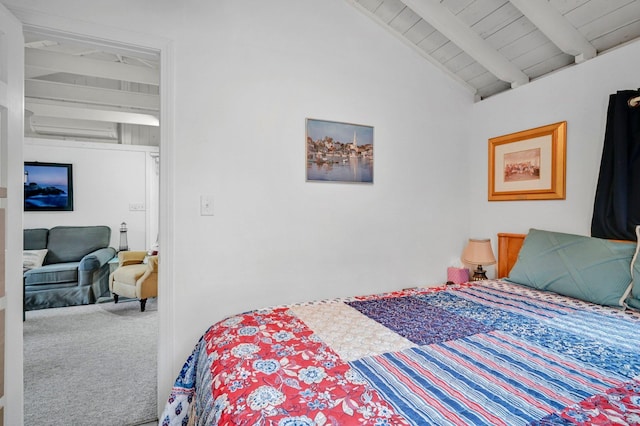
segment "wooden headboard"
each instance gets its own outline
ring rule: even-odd
[[[511,269],[516,262],[520,250],[527,234],[498,233],[498,253],[497,278],[507,277]]]

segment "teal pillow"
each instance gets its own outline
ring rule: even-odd
[[[518,258],[507,279],[511,282],[607,306],[622,306],[625,297],[625,293],[631,282],[631,262],[635,249],[633,244],[577,235],[531,229],[528,234],[519,253]]]
[[[637,242],[636,245],[636,250],[633,257],[631,270],[632,278],[631,292],[629,296],[626,300],[627,305],[631,307],[636,309],[640,309],[640,242]],[[640,241],[640,224],[636,228],[636,239]]]

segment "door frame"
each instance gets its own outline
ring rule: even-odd
[[[174,335],[174,307],[172,303],[174,276],[174,213],[173,209],[175,173],[174,150],[174,123],[175,117],[174,100],[174,49],[172,40],[93,23],[45,14],[31,10],[12,7],[6,7],[23,23],[23,31],[53,32],[57,35],[65,35],[94,44],[99,40],[107,44],[159,52],[161,61],[160,70],[160,170],[159,197],[159,244],[162,249],[159,256],[162,268],[158,284],[158,309],[159,325],[157,363],[157,380],[158,416],[161,414],[177,373],[173,369],[173,362],[175,358]],[[9,304],[21,303],[16,294],[21,296],[20,283],[6,283],[15,297],[7,299]],[[19,383],[7,383],[7,389],[20,394],[20,399],[24,402],[24,386],[21,380]],[[22,321],[7,323],[7,329],[16,329],[22,336],[23,328]],[[23,158],[9,158],[10,162],[23,163]],[[20,339],[20,354],[24,348]]]
[[[2,268],[4,291],[0,300],[0,316],[4,318],[1,345],[2,355],[4,362],[0,363],[2,370],[2,390],[0,400],[0,421],[4,424],[22,424],[23,414],[23,340],[21,320],[22,316],[22,276],[19,266],[22,262],[22,237],[23,197],[22,182],[23,168],[21,160],[24,129],[24,41],[21,22],[14,16],[10,10],[0,4],[0,26],[2,33],[5,54],[0,87],[0,104],[4,112],[0,116],[0,130],[3,139],[0,149],[2,180],[4,228],[3,239]],[[20,386],[20,392],[15,392],[14,385]],[[14,324],[21,324],[18,329]]]

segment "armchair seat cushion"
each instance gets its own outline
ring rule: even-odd
[[[129,265],[116,269],[113,274],[114,280],[118,282],[123,284],[127,284],[135,287],[137,280],[141,278],[144,275],[148,268],[146,264],[137,264],[133,265]]]
[[[66,263],[61,263],[45,265],[39,268],[30,270],[24,273],[25,283],[26,286],[54,285],[67,283],[74,286],[78,286],[78,270],[79,262],[70,262]]]

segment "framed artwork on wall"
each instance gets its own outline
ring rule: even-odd
[[[36,162],[24,162],[24,211],[73,211],[73,188],[72,165],[73,164]]]
[[[364,125],[306,118],[306,181],[328,182],[373,183],[373,162],[374,158],[373,143],[373,127]]]
[[[565,199],[566,151],[566,133],[567,121],[556,123],[489,139],[489,152],[488,177],[489,181],[488,200],[492,201]]]

